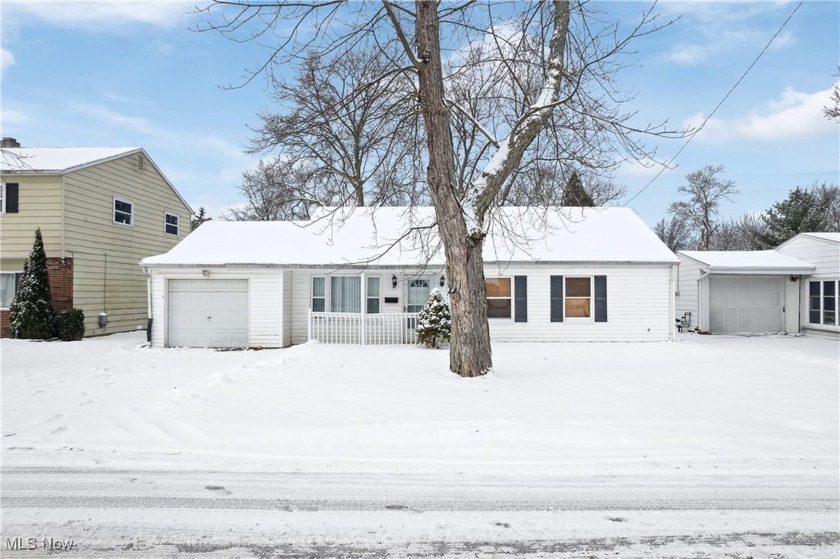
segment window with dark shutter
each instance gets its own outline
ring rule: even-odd
[[[18,183],[5,183],[2,188],[2,200],[0,200],[0,210],[4,213],[18,213],[19,187]]]
[[[514,276],[514,298],[515,322],[527,322],[527,276]]]
[[[594,284],[595,300],[594,302],[595,312],[594,322],[607,322],[607,277],[602,275],[598,275],[594,277]]]
[[[563,292],[563,276],[550,276],[550,318],[551,322],[563,322],[563,305],[564,301]]]

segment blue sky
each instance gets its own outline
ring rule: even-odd
[[[25,146],[143,146],[194,209],[204,205],[211,216],[242,200],[237,190],[243,172],[253,168],[258,156],[243,153],[258,111],[270,106],[262,79],[234,91],[219,86],[241,82],[244,71],[262,61],[265,52],[253,45],[234,44],[217,35],[189,30],[204,19],[192,13],[192,3],[162,2],[18,2],[2,0],[2,12],[2,135],[15,137]],[[672,165],[629,204],[651,225],[664,216],[686,174],[705,165],[725,165],[724,178],[734,180],[741,193],[721,209],[723,218],[766,209],[796,185],[807,185],[816,180],[840,184],[840,127],[821,116],[840,64],[840,2],[806,1],[701,133],[694,138]],[[635,44],[634,65],[619,74],[618,80],[636,93],[630,108],[638,111],[637,122],[666,120],[677,126],[703,122],[797,6],[795,2],[735,3],[665,2],[657,8],[665,19],[680,16],[674,25]],[[645,186],[659,169],[627,163],[621,166],[615,180],[628,186],[628,198]],[[595,7],[628,21],[637,18],[647,4],[632,2],[595,2]],[[662,159],[671,159],[685,140],[650,141]]]

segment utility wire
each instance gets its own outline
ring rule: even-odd
[[[788,17],[745,71],[701,124],[700,126],[685,142],[669,161],[668,164],[672,163],[705,126],[723,104],[740,84],[772,44],[795,14],[802,5],[804,0],[801,0],[795,7]],[[647,189],[669,166],[664,164],[657,174],[640,190],[622,205],[626,206]]]

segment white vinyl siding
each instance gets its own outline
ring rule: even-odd
[[[690,315],[690,321],[685,324],[686,329],[693,329],[700,324],[700,316],[698,304],[700,294],[699,290],[698,281],[701,275],[701,264],[695,260],[684,255],[678,254],[680,261],[678,269],[677,295],[675,299],[676,307],[675,315],[674,319],[685,317],[689,320],[688,312]]]
[[[290,277],[291,272],[271,269],[248,270],[246,275],[240,271],[209,268],[210,279],[226,281],[247,281],[247,347],[283,347],[291,344],[291,324],[287,324],[284,318],[288,318],[288,310],[291,305],[291,284],[285,280]],[[152,279],[150,287],[151,311],[153,319],[151,342],[154,347],[161,347],[167,342],[166,337],[169,310],[168,283],[172,281],[187,280],[200,282],[205,280],[200,269],[154,269],[152,273]]]
[[[811,275],[803,278],[798,282],[799,296],[801,302],[799,319],[805,332],[809,335],[825,336],[835,339],[840,339],[840,326],[836,325],[816,324],[811,322],[809,305],[810,291],[810,282],[817,281],[836,280],[840,279],[840,243],[827,239],[813,237],[805,234],[795,237],[777,249],[780,253],[800,259],[814,265],[815,269]]]
[[[505,276],[527,276],[528,322],[497,320],[488,321],[493,342],[510,341],[666,341],[672,338],[674,316],[672,304],[670,264],[606,264],[601,265],[521,264],[504,267]],[[550,277],[559,275],[573,277],[591,277],[602,275],[607,276],[608,294],[608,321],[595,323],[592,319],[566,320],[562,322],[551,322],[550,309]],[[492,270],[489,265],[485,273],[488,278],[498,276],[498,270]]]

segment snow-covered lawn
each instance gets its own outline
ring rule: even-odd
[[[239,468],[268,468],[296,464],[372,468],[386,464],[392,469],[471,467],[504,472],[540,472],[548,462],[583,471],[643,470],[660,466],[710,469],[790,468],[829,471],[837,467],[840,442],[840,343],[809,337],[719,337],[683,335],[674,343],[627,344],[623,343],[494,344],[495,372],[481,379],[462,379],[447,372],[448,352],[414,347],[367,347],[309,344],[281,350],[223,352],[195,349],[149,349],[141,332],[67,343],[2,340],[2,425],[4,460],[105,460],[114,464],[138,459],[185,464],[221,462]]]

